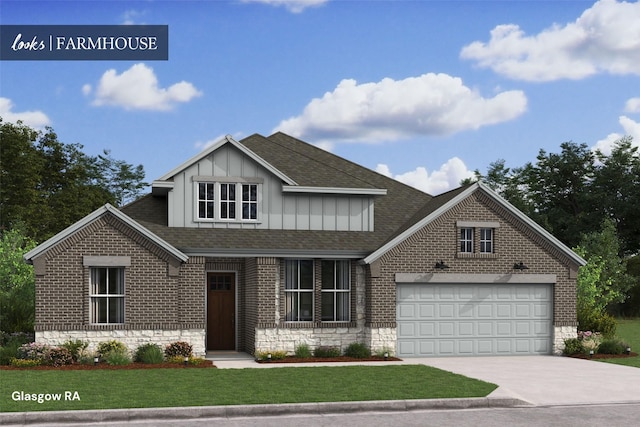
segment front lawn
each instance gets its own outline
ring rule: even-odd
[[[423,365],[395,365],[385,366],[296,367],[262,369],[164,369],[68,371],[46,370],[0,370],[0,411],[66,410],[193,406],[351,401],[484,397],[498,386]],[[25,400],[24,395],[36,399],[41,396],[42,403],[33,400]]]
[[[621,340],[630,345],[633,352],[640,354],[640,317],[639,319],[634,319],[618,320],[616,334]],[[640,355],[639,356],[627,358],[599,359],[601,361],[605,362],[636,367],[640,368]]]

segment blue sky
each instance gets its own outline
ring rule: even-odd
[[[108,148],[115,158],[144,166],[149,183],[228,133],[237,139],[256,133],[267,135],[278,129],[435,195],[454,187],[475,169],[485,172],[490,162],[505,158],[507,166],[516,167],[534,160],[540,148],[557,153],[562,142],[570,140],[607,151],[613,140],[628,134],[640,143],[640,3],[613,1],[342,1],[338,0],[166,1],[1,1],[0,24],[160,24],[169,26],[169,61],[5,61],[0,64],[0,116],[6,121],[22,120],[38,130],[51,125],[62,142],[83,144],[85,153],[95,155]]]

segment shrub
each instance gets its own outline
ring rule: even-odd
[[[308,345],[304,343],[303,343],[296,346],[295,351],[295,356],[299,358],[310,358],[312,355],[311,351]]]
[[[345,356],[356,358],[367,358],[371,356],[371,352],[369,348],[365,344],[356,342],[348,345],[345,351]]]
[[[197,366],[205,362],[206,359],[201,357],[196,357],[192,356],[188,358],[188,364]],[[166,359],[168,363],[180,364],[184,364],[184,356],[173,356]]]
[[[606,339],[601,342],[598,348],[597,352],[603,354],[613,354],[611,355],[623,354],[628,346],[628,345],[618,340],[614,339]]]
[[[80,350],[77,357],[77,362],[80,364],[86,365],[93,364],[94,362],[94,357],[99,355],[96,353],[91,352],[86,349],[82,350]]]
[[[47,353],[44,358],[43,362],[44,364],[57,367],[72,364],[74,360],[72,354],[68,349],[60,347],[52,347]]]
[[[563,354],[568,356],[577,354],[581,354],[585,353],[585,349],[583,345],[583,341],[577,338],[564,339],[565,348],[564,346]]]
[[[0,347],[4,347],[10,343],[20,342],[18,346],[24,344],[35,341],[34,333],[30,332],[14,332],[12,333],[0,331]]]
[[[32,367],[41,365],[41,361],[40,360],[32,359],[21,359],[13,357],[10,361],[9,365],[16,367],[24,368],[28,367]]]
[[[97,353],[103,358],[107,355],[105,354],[115,351],[122,352],[126,353],[128,350],[125,344],[119,341],[115,340],[100,342],[97,348]]]
[[[165,349],[165,357],[170,358],[176,356],[188,357],[192,356],[192,346],[185,342],[177,341],[179,342],[174,342],[167,345]]]
[[[73,357],[74,362],[77,362],[81,353],[87,349],[88,345],[88,341],[76,340],[69,340],[63,343],[61,347],[67,349]]]
[[[339,357],[341,354],[340,350],[338,347],[328,346],[320,346],[314,350],[314,355],[315,357],[324,358],[328,358]]]
[[[611,338],[615,336],[617,324],[615,318],[609,314],[593,312],[593,311],[582,310],[578,312],[578,321],[580,330],[600,332],[601,335],[606,338]]]
[[[164,359],[163,352],[160,346],[155,344],[149,343],[141,346],[136,349],[134,360],[138,362],[149,364],[157,364],[162,363]]]
[[[262,361],[271,360],[280,360],[285,359],[287,355],[287,351],[277,350],[272,351],[268,350],[266,351],[257,351],[254,356],[255,356],[256,360],[264,360]],[[269,355],[271,355],[270,359]]]
[[[102,358],[106,361],[106,363],[110,365],[115,366],[127,365],[131,363],[131,358],[127,350],[114,350],[110,351],[105,354],[101,354]]]
[[[10,341],[0,348],[0,365],[9,365],[12,358],[16,358],[18,355],[18,350],[22,344],[20,341],[16,340],[14,341]]]
[[[23,344],[18,348],[16,357],[22,359],[32,359],[37,360],[44,361],[47,356],[47,354],[51,349],[51,347],[45,344],[32,342],[33,343]]]

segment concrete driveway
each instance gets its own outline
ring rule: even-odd
[[[403,363],[419,363],[500,385],[489,397],[514,397],[538,406],[561,405],[640,402],[640,368],[631,367],[587,360],[556,356],[507,356],[503,357],[481,357],[421,358],[405,359]]]

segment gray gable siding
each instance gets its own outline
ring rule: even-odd
[[[308,230],[341,231],[373,231],[373,198],[369,196],[320,194],[283,194],[281,180],[231,144],[225,144],[219,148],[173,177],[174,186],[168,195],[168,226],[173,227],[202,228],[222,228]],[[259,217],[257,222],[226,221],[197,221],[196,198],[195,177],[207,177],[215,181],[216,178],[232,180],[238,178],[259,182]]]

